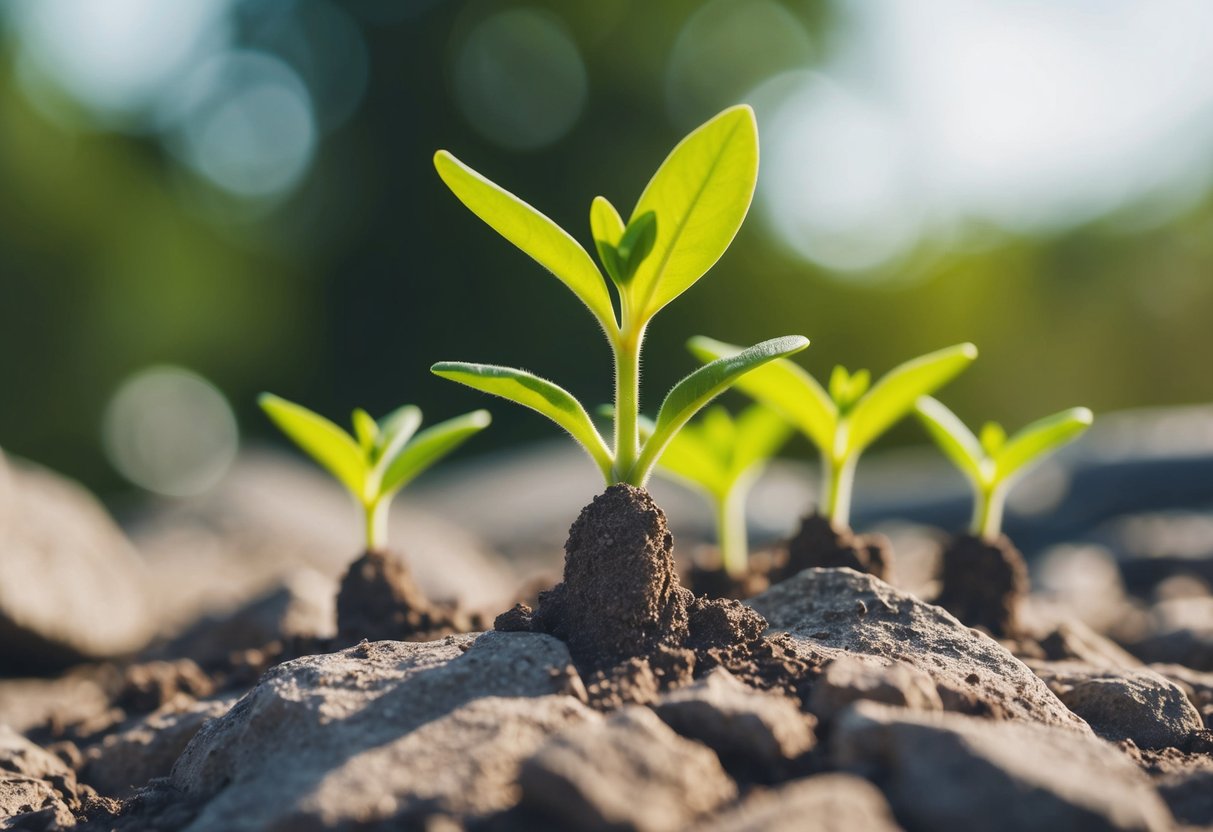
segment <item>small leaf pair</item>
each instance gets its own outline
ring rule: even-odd
[[[970,533],[991,542],[999,538],[1006,499],[1011,485],[1033,465],[1055,450],[1079,437],[1094,422],[1090,409],[1080,407],[1063,411],[1031,423],[1009,438],[1002,426],[994,422],[985,423],[979,437],[974,435],[953,412],[940,402],[927,395],[917,400],[916,411],[922,423],[941,449],[965,475],[974,489],[974,510]]]
[[[704,366],[675,385],[661,405],[651,435],[640,442],[640,358],[646,327],[658,311],[697,282],[726,251],[748,211],[756,182],[758,158],[757,129],[752,109],[740,106],[728,109],[695,130],[675,147],[648,183],[626,223],[607,199],[598,196],[591,205],[590,223],[596,249],[618,297],[618,318],[607,280],[586,251],[572,236],[539,211],[472,170],[446,151],[438,151],[434,161],[441,179],[474,214],[561,280],[595,316],[611,344],[615,365],[614,440],[612,448],[594,425],[582,404],[562,387],[523,370],[484,364],[442,361],[431,368],[435,374],[512,401],[543,414],[567,431],[595,462],[607,484],[622,483],[643,486],[666,446],[695,413],[749,370],[807,347],[809,341],[797,335],[769,340]]]
[[[364,511],[367,549],[375,552],[386,546],[388,508],[394,495],[423,472],[491,423],[488,411],[478,410],[440,423],[418,433],[422,420],[422,413],[416,406],[404,405],[378,421],[361,408],[355,410],[352,417],[353,435],[331,421],[302,406],[267,393],[259,396],[259,403],[268,416],[286,435],[345,486]]]

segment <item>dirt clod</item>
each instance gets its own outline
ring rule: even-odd
[[[403,560],[383,552],[367,552],[352,563],[342,580],[337,600],[338,638],[352,644],[362,639],[414,641],[431,640],[452,634],[471,631],[477,622],[455,605],[432,602],[419,589]]]
[[[814,513],[802,518],[801,527],[788,543],[786,561],[773,577],[773,583],[786,579],[805,569],[816,567],[827,568],[848,567],[888,581],[892,572],[892,550],[890,541],[882,534],[856,534],[848,528],[838,529],[824,516]]]
[[[992,543],[968,534],[955,537],[942,556],[941,592],[935,602],[946,609],[968,626],[984,629],[996,638],[1012,638],[1020,634],[1021,627],[1019,609],[1029,590],[1027,566],[1021,554],[1004,534]]]

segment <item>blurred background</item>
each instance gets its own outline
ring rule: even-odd
[[[266,388],[341,420],[357,404],[377,413],[413,401],[434,421],[483,405],[479,395],[428,375],[435,359],[477,360],[528,367],[592,402],[610,398],[609,350],[590,317],[567,291],[462,208],[433,173],[431,154],[444,147],[547,213],[588,244],[588,204],[597,193],[629,207],[667,151],[689,129],[734,101],[756,106],[764,155],[756,204],[735,245],[709,275],[654,322],[646,355],[648,407],[694,363],[682,344],[698,333],[740,343],[796,332],[814,340],[803,362],[818,374],[838,363],[882,372],[908,356],[966,339],[978,343],[983,357],[942,396],[966,420],[998,419],[1011,426],[1072,404],[1107,410],[1213,400],[1213,4],[1198,0],[939,0],[923,4],[882,0],[596,0],[592,3],[490,0],[0,0],[0,446],[80,479],[115,502],[143,491],[188,496],[212,486],[234,456],[237,440],[272,436],[253,399]],[[540,416],[497,402],[494,427],[466,447],[465,458],[553,434]],[[916,426],[905,425],[889,442],[924,442]]]

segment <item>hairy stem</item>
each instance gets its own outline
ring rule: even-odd
[[[822,484],[823,498],[822,513],[839,529],[849,527],[852,492],[857,456],[841,460],[830,460],[823,457],[822,464],[823,480]]]
[[[746,520],[746,498],[748,489],[744,487],[736,487],[716,499],[715,510],[717,522],[717,540],[723,567],[727,574],[736,578],[744,577],[748,567],[748,546]]]
[[[376,552],[383,551],[387,544],[388,523],[390,499],[383,498],[364,504],[366,543],[367,551]]]

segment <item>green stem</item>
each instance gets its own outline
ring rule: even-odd
[[[973,516],[970,527],[970,533],[990,543],[1000,537],[1006,497],[1005,489],[998,487],[986,487],[979,490],[976,495]]]
[[[824,497],[823,513],[836,528],[849,528],[849,522],[853,484],[857,458],[853,456],[843,460],[830,460],[823,458],[822,465],[823,481],[822,486]]]
[[[388,523],[390,500],[386,499],[380,499],[373,502],[364,504],[366,541],[367,551],[376,552],[385,550],[387,543]]]
[[[616,482],[626,482],[636,486],[643,486],[643,482],[633,482],[634,469],[640,449],[639,434],[639,409],[640,345],[644,331],[630,331],[624,330],[615,346],[616,378],[615,403],[615,452],[614,473]]]
[[[735,488],[716,499],[717,539],[723,567],[727,574],[734,577],[742,577],[746,574],[748,566],[748,545],[746,519],[746,488]]]

